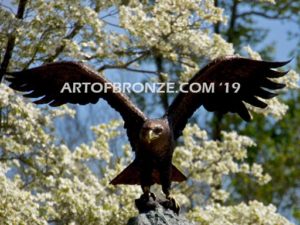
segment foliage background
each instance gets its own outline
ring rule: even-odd
[[[235,0],[176,0],[148,1],[126,0],[86,1],[64,0],[53,1],[41,0],[2,1],[0,7],[0,77],[7,71],[19,70],[58,60],[70,60],[83,61],[113,81],[185,81],[210,60],[227,54],[238,54],[255,58],[273,59],[276,52],[276,42],[282,41],[280,36],[268,45],[270,30],[263,26],[263,20],[285,24],[290,41],[296,45],[289,54],[295,58],[289,67],[299,70],[300,65],[299,42],[300,2],[288,0],[239,1]],[[102,102],[84,107],[70,106],[57,109],[36,106],[8,88],[4,81],[0,88],[0,224],[125,224],[128,218],[136,213],[132,201],[141,194],[140,187],[111,187],[108,182],[133,159],[119,115]],[[292,70],[284,81],[289,85],[281,99],[272,100],[268,109],[264,111],[253,110],[254,120],[247,125],[234,115],[213,115],[200,110],[194,116],[179,142],[173,162],[190,177],[187,183],[174,185],[173,193],[181,205],[186,216],[200,224],[300,224],[299,167],[299,93],[297,87],[297,73]],[[174,96],[168,95],[140,95],[130,94],[131,99],[152,117],[160,116]]]

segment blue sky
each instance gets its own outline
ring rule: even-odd
[[[275,56],[274,58],[278,60],[284,60],[291,57],[289,54],[297,45],[297,40],[298,39],[288,40],[288,31],[291,30],[298,30],[299,28],[295,23],[291,22],[285,22],[273,21],[265,19],[260,19],[259,21],[259,25],[264,27],[270,30],[270,32],[266,40],[262,42],[262,45],[273,43],[275,44],[276,52],[275,51]]]

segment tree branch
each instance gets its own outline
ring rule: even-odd
[[[56,48],[55,53],[44,60],[45,63],[53,62],[64,49],[65,49],[66,45],[62,43],[61,45]],[[63,38],[63,39],[68,40],[69,40],[76,36],[77,34],[83,26],[81,23],[77,22],[74,26],[74,27],[70,33]]]
[[[3,77],[6,71],[9,64],[9,62],[12,56],[13,49],[15,45],[16,35],[13,31],[8,38],[5,52],[2,63],[1,62],[0,69],[0,84],[1,82]],[[27,0],[20,0],[19,2],[17,14],[14,16],[18,19],[23,19],[23,17]]]
[[[37,53],[38,55],[38,51],[41,45],[42,41],[46,35],[49,30],[45,30],[41,35],[39,39],[39,41],[35,47],[35,49],[29,61],[27,62],[23,68],[23,69],[27,69],[34,61],[36,58]]]
[[[290,17],[288,16],[281,16],[281,14],[279,13],[273,15],[269,15],[265,12],[256,11],[252,10],[253,11],[247,11],[237,15],[237,17],[242,17],[251,16],[253,15],[262,17],[268,19],[290,19]]]
[[[220,24],[221,26],[220,22],[216,22],[218,23],[214,24],[214,32],[218,34],[220,33]],[[220,5],[219,0],[214,0],[214,5],[215,7],[219,7],[219,3]]]
[[[230,18],[229,27],[227,31],[227,41],[231,43],[233,42],[234,38],[235,29],[237,16],[238,12],[238,4],[239,4],[238,0],[234,0],[231,7],[231,14]]]
[[[123,68],[126,70],[133,72],[142,73],[146,73],[150,74],[159,75],[158,72],[154,71],[146,70],[139,69],[127,68]]]
[[[136,62],[145,57],[149,54],[149,51],[145,51],[144,53],[137,57],[131,60],[126,63],[118,65],[108,65],[106,64],[97,69],[98,72],[100,72],[106,69],[127,69],[129,70],[128,66],[129,66],[135,62]]]
[[[166,81],[165,77],[162,76],[162,74],[164,71],[163,62],[163,58],[160,56],[155,56],[155,62],[157,69],[158,78],[160,82],[165,83],[166,83]],[[164,88],[163,92],[159,95],[161,100],[161,104],[166,112],[169,106],[168,101],[168,95],[166,91],[166,88]]]

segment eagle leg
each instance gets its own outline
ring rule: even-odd
[[[178,203],[174,197],[170,194],[170,187],[162,186],[162,189],[165,195],[166,195],[166,199],[168,200],[170,204],[168,205],[170,205],[169,208],[173,210],[176,214],[179,214],[180,208],[180,207]]]
[[[159,170],[160,174],[160,182],[162,186],[162,189],[163,193],[166,195],[167,199],[169,195],[170,196],[171,183],[171,179],[172,169],[171,165],[163,163],[161,163],[160,166]]]
[[[174,197],[170,194],[170,186],[164,186],[163,184],[162,189],[163,191],[166,196],[166,199],[169,201],[168,208],[172,209],[178,216],[180,209],[180,207],[178,203]]]
[[[166,198],[169,202],[169,208],[173,210],[176,214],[179,214],[180,208],[179,204],[177,202],[174,197],[170,195],[171,185],[171,181],[172,167],[169,165],[165,166],[162,166],[160,169],[160,181],[162,186],[162,190],[166,197]]]
[[[154,193],[150,191],[150,186],[146,186],[142,185],[142,187],[141,185],[143,193],[141,197],[142,198],[146,200],[149,200],[151,196],[155,202],[156,198],[156,197]]]

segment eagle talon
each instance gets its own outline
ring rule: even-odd
[[[156,198],[156,197],[154,193],[152,192],[149,193],[150,197],[152,197],[155,202]]]
[[[143,193],[140,198],[144,200],[145,201],[149,201],[151,197],[155,202],[156,198],[156,197],[154,193],[150,192],[146,193]]]
[[[178,215],[180,210],[180,206],[179,205],[173,196],[169,196],[165,197],[170,201],[172,210]]]

